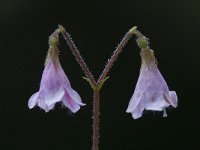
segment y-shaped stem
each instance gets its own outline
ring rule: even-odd
[[[96,82],[93,76],[80,54],[74,43],[70,37],[69,32],[68,34],[62,26],[59,26],[59,29],[63,36],[69,46],[69,47],[76,59],[78,63],[79,63],[87,78],[85,78],[90,84],[93,90],[93,132],[92,141],[93,143],[92,150],[99,150],[99,122],[100,118],[99,120],[100,111],[99,113],[100,105],[99,101],[100,96],[99,92],[103,84],[106,80],[107,79],[106,76],[110,69],[125,45],[133,34],[136,34],[136,27],[131,28],[129,31],[122,40],[114,52],[103,71],[99,78],[98,82]]]

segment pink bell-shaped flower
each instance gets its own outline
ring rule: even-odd
[[[84,106],[86,104],[83,104],[81,99],[78,93],[72,89],[71,85],[60,64],[58,57],[58,49],[55,47],[49,49],[49,51],[46,60],[45,68],[43,72],[39,91],[32,95],[29,100],[28,103],[29,108],[31,109],[37,105],[41,108],[45,110],[47,112],[52,109],[53,109],[55,105],[57,102],[61,102],[74,113],[78,111],[80,108],[80,106]]]
[[[175,91],[169,91],[169,89],[156,64],[156,60],[154,56],[153,50],[151,50],[147,47],[148,48],[141,49],[141,57],[142,61],[140,73],[135,90],[129,103],[128,107],[126,111],[127,113],[131,113],[133,118],[136,119],[142,116],[143,111],[145,110],[160,111],[164,111],[163,116],[165,117],[167,116],[165,108],[171,105],[176,108],[177,106],[177,96]]]

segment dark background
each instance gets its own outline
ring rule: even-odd
[[[122,37],[132,26],[136,25],[140,31],[150,39],[151,44],[151,48],[155,50],[155,54],[159,64],[159,68],[166,80],[171,90],[175,90],[178,94],[179,104],[177,109],[168,109],[168,118],[163,118],[162,113],[156,112],[145,112],[142,118],[134,121],[131,116],[125,112],[135,87],[139,73],[140,65],[139,49],[137,46],[134,37],[130,40],[109,73],[110,78],[103,87],[101,93],[101,129],[100,150],[107,150],[187,150],[200,148],[199,100],[199,79],[200,75],[199,68],[200,63],[199,59],[200,51],[199,47],[200,23],[200,2],[197,0],[168,0],[164,1],[158,0],[151,1],[137,0],[126,0],[122,1],[112,0],[103,1],[87,0],[80,1],[72,0],[71,1],[65,0],[50,1],[40,0],[0,0],[0,57],[1,73],[0,126],[0,150],[28,149],[57,150],[61,149],[76,150],[86,150],[91,149],[92,119],[92,92],[90,87],[87,82],[82,79],[83,74],[79,66],[62,38],[60,40],[60,61],[73,87],[80,95],[83,101],[87,105],[74,115],[67,110],[59,105],[52,111],[46,113],[37,107],[32,110],[28,110],[27,103],[29,98],[34,92],[38,91],[42,72],[44,67],[43,65],[48,47],[48,36],[56,29],[58,24],[62,24],[71,35],[73,39],[94,75],[96,79],[102,70],[107,60],[110,56]]]

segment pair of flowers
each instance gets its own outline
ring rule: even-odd
[[[141,48],[141,57],[142,61],[139,78],[134,92],[127,109],[126,112],[131,114],[134,119],[141,117],[144,110],[162,111],[164,112],[163,117],[167,116],[165,108],[169,106],[177,107],[177,96],[175,91],[170,91],[156,64],[156,60],[153,51],[146,46]],[[57,102],[61,102],[74,113],[78,111],[80,107],[86,105],[82,101],[78,93],[72,89],[71,85],[60,64],[58,56],[58,48],[54,47],[50,47],[46,61],[45,68],[42,77],[39,91],[32,95],[29,100],[28,105],[30,109],[37,105],[43,109],[47,112],[53,108]]]

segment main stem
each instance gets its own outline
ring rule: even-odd
[[[94,90],[93,95],[93,101],[94,99],[93,104],[93,132],[92,141],[93,143],[92,150],[99,150],[99,114],[100,116],[99,107],[100,109],[99,103],[99,99],[100,95],[99,94],[99,90]]]

